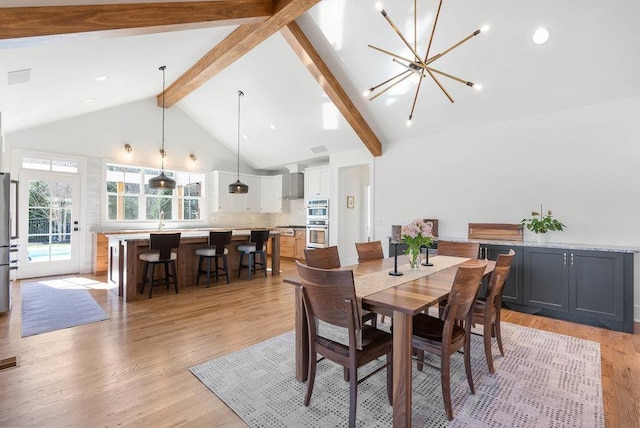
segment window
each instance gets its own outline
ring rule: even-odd
[[[159,175],[160,171],[141,167],[112,164],[107,164],[106,186],[107,194],[107,221],[125,221],[142,220],[157,221],[163,216],[165,220],[171,220],[190,221],[201,220],[201,209],[204,205],[202,190],[202,184],[205,178],[203,173],[172,171],[165,170],[165,174],[176,180],[176,189],[152,189],[147,185],[150,178]]]
[[[22,168],[35,170],[59,172],[78,173],[79,162],[50,159],[29,157],[22,157]]]

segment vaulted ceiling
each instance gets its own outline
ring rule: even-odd
[[[483,85],[481,92],[442,76],[437,77],[455,103],[451,103],[430,77],[423,79],[411,126],[405,126],[414,98],[417,83],[408,79],[371,102],[361,92],[403,71],[387,54],[368,48],[368,44],[408,57],[412,55],[374,5],[375,0],[249,0],[197,2],[171,1],[152,3],[120,0],[116,6],[109,1],[73,0],[0,0],[0,105],[4,134],[158,95],[160,84],[159,65],[167,65],[166,104],[183,110],[222,143],[235,150],[237,127],[237,90],[245,91],[242,107],[243,159],[256,169],[277,169],[287,164],[307,161],[337,152],[366,146],[374,156],[383,152],[387,143],[411,138],[427,136],[490,121],[502,121],[640,94],[637,75],[640,64],[640,37],[634,18],[640,17],[640,3],[627,1],[553,0],[506,2],[498,0],[444,0],[430,52],[441,52],[487,23],[492,29],[473,38],[434,63],[437,69]],[[413,0],[395,0],[384,3],[385,10],[403,35],[413,43]],[[418,0],[417,43],[419,52],[424,55],[439,1]],[[551,39],[546,45],[533,45],[531,35],[539,25],[551,28]],[[8,85],[8,72],[31,69],[29,83]],[[98,76],[109,76],[106,81],[96,82]]]

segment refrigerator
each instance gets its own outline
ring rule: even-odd
[[[9,173],[0,173],[0,313],[10,311],[12,304],[12,294],[11,285],[12,271],[18,268],[17,254],[18,250],[18,234],[17,211],[18,204],[17,195],[17,181],[11,180]]]

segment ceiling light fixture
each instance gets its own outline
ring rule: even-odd
[[[196,155],[192,153],[189,155],[189,159],[190,158],[192,162],[195,162],[197,159]]]
[[[545,43],[549,40],[550,36],[550,31],[546,28],[542,27],[537,29],[534,33],[532,37],[533,42],[536,44],[540,45]]]
[[[177,186],[175,180],[165,175],[164,168],[164,159],[166,155],[166,151],[164,150],[165,136],[165,74],[166,66],[162,66],[158,69],[162,71],[163,78],[162,95],[162,144],[160,152],[161,156],[161,171],[160,175],[150,179],[148,183],[149,187],[153,189],[173,189]]]
[[[417,51],[417,0],[414,0],[414,40],[412,46],[389,17],[385,10],[380,7],[380,12],[413,55],[413,60],[371,45],[369,47],[392,57],[393,61],[406,68],[398,74],[365,91],[366,97],[381,89],[368,99],[372,101],[393,87],[410,77],[416,75],[418,76],[416,91],[408,120],[408,125],[412,119],[423,78],[429,76],[453,104],[454,100],[435,76],[437,74],[478,89],[478,85],[472,82],[464,80],[452,75],[436,69],[431,66],[434,62],[472,38],[483,32],[487,31],[489,27],[485,26],[438,54],[430,56],[430,52],[443,0],[440,0],[424,57],[420,56]]]
[[[127,153],[131,153],[133,150],[133,149],[129,143],[128,143],[124,145],[125,150]]]
[[[108,76],[101,76],[94,78],[94,81],[99,82],[107,80]]]
[[[242,183],[239,179],[240,150],[240,102],[241,98],[245,94],[239,90],[238,93],[238,109],[237,120],[238,124],[237,129],[237,182],[233,183],[228,186],[229,193],[238,194],[248,193],[249,188],[247,184]]]

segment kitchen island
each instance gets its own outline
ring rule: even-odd
[[[110,286],[110,290],[126,301],[132,301],[142,297],[139,293],[141,285],[143,266],[143,262],[139,260],[139,254],[149,250],[149,232],[141,232],[139,233],[117,234],[107,235],[109,244],[107,281]],[[184,230],[166,230],[162,232],[181,232],[180,246],[178,250],[177,270],[179,289],[195,285],[199,258],[195,253],[196,249],[207,245],[209,230],[198,230],[186,229]],[[233,230],[232,241],[227,247],[229,251],[227,256],[231,281],[238,276],[239,253],[236,248],[239,244],[248,242],[250,230],[246,229]],[[270,240],[273,251],[271,257],[271,275],[280,275],[280,233],[271,231]]]

